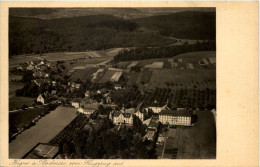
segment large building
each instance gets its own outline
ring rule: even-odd
[[[109,116],[110,119],[112,120],[113,124],[128,124],[132,125],[133,123],[133,114],[131,113],[124,113],[120,111],[113,111],[115,112],[111,112]]]
[[[191,115],[189,111],[187,110],[162,110],[159,114],[159,121],[163,124],[175,125],[182,126],[190,126],[191,124]]]
[[[153,113],[157,113],[156,114],[161,112],[161,111],[166,109],[169,110],[169,108],[167,106],[167,104],[163,106],[153,106],[145,108],[148,113],[149,108],[151,110],[152,110]]]

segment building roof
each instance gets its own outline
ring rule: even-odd
[[[58,146],[54,146],[49,144],[44,144],[38,143],[30,152],[26,154],[23,158],[28,159],[51,159],[55,158],[58,154],[59,152],[59,148]]]
[[[190,112],[186,110],[178,110],[180,111],[176,110],[162,110],[159,114],[159,115],[163,115],[176,116],[191,116]]]
[[[121,114],[126,118],[130,118],[132,114],[130,113],[123,113],[120,111],[116,111],[112,114],[116,117],[117,117]]]

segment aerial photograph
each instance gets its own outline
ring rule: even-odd
[[[8,32],[9,52],[9,159],[15,159],[216,159],[217,142],[216,123],[216,20],[216,8],[190,8],[171,7],[167,8],[9,8]]]

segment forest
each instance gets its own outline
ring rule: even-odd
[[[10,9],[9,22],[9,56],[25,54],[42,54],[51,52],[74,51],[100,50],[118,47],[158,47],[168,45],[177,41],[170,37],[190,39],[211,40],[215,40],[215,12],[182,12],[166,15],[154,16],[137,19],[125,19],[109,15],[96,15],[67,18],[44,19],[40,19],[25,17],[19,17],[19,12],[25,12],[18,9]],[[36,11],[32,9],[27,11],[26,16],[35,15]],[[38,14],[47,14],[54,11],[45,9]]]

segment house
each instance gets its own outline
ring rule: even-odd
[[[31,70],[30,71],[34,69],[34,66],[30,64],[27,68],[27,70]]]
[[[52,82],[52,86],[56,86],[56,81],[52,81],[51,84]]]
[[[187,110],[162,110],[159,114],[159,120],[162,124],[166,124],[178,126],[191,126],[191,115],[189,111]]]
[[[52,90],[51,93],[51,95],[56,95],[57,91],[58,90]]]
[[[23,70],[24,69],[20,66],[15,69],[19,70]]]
[[[80,108],[80,102],[78,101],[73,101],[72,100],[71,105],[76,108]]]
[[[119,90],[122,89],[121,85],[119,84],[115,84],[114,87],[115,90]]]
[[[91,92],[87,90],[85,93],[85,97],[89,97],[90,93]]]
[[[110,113],[109,117],[113,123],[114,124],[118,125],[119,124],[127,124],[132,125],[133,123],[133,115],[130,113],[123,113],[120,111],[114,111],[110,112]]]
[[[46,103],[45,95],[41,94],[37,97],[37,100],[36,101],[41,103],[44,104]]]
[[[48,73],[44,73],[44,75],[42,75],[46,78],[50,76],[49,75]]]
[[[43,65],[48,62],[47,61],[46,59],[45,59],[41,61],[40,62],[39,64]]]
[[[42,75],[43,74],[39,71],[37,71],[33,73],[33,76],[37,78],[40,78]]]
[[[81,84],[75,84],[75,88],[78,89],[80,88]]]

